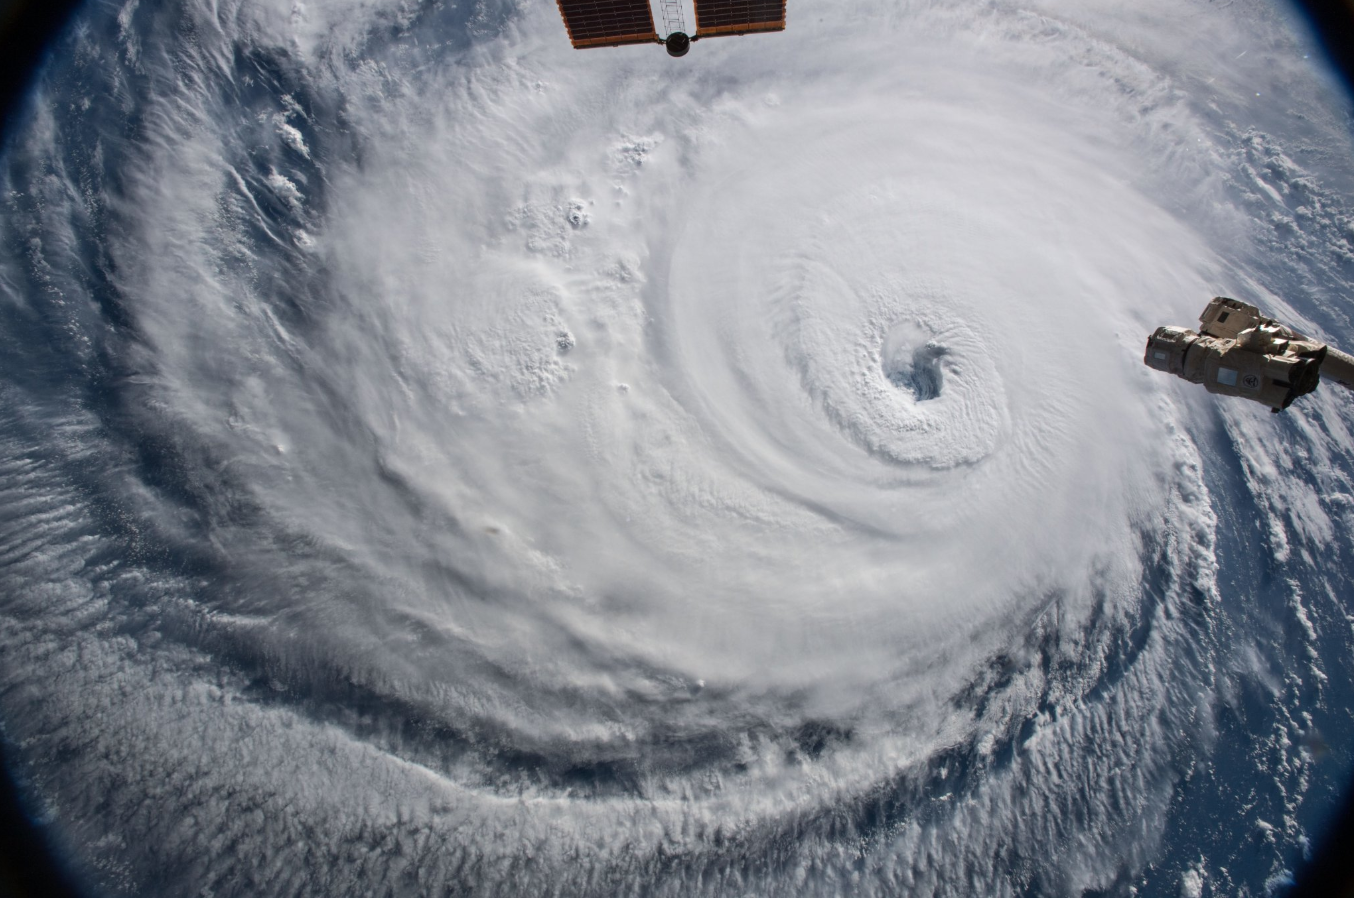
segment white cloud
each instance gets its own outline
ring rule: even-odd
[[[1186,324],[1229,271],[1239,212],[1221,170],[1218,124],[1163,61],[1144,62],[1127,38],[1152,27],[1041,4],[1045,12],[941,3],[839,5],[793,0],[786,34],[701,42],[680,62],[651,47],[574,53],[548,3],[522,8],[499,33],[450,58],[415,4],[249,4],[199,9],[203,59],[221,61],[235,40],[288,49],[277,86],[223,106],[212,66],[157,73],[116,206],[128,228],[100,235],[134,340],[118,347],[133,419],[107,445],[165,447],[162,468],[129,452],[94,468],[99,504],[59,477],[6,469],[12,509],[0,548],[8,583],[43,589],[53,606],[10,602],[5,684],[34,758],[75,752],[44,781],[80,852],[135,885],[166,875],[185,891],[433,892],[450,882],[518,893],[652,887],[654,894],[760,893],[787,879],[798,894],[1081,892],[1155,859],[1176,786],[1214,736],[1218,519],[1201,448],[1198,399],[1140,365],[1141,338],[1163,319]],[[1262,506],[1274,556],[1335,543],[1337,514],[1270,449],[1277,433],[1310,449],[1330,487],[1347,487],[1343,411],[1320,405],[1329,423],[1270,424],[1227,410],[1225,431]],[[85,419],[66,443],[5,446],[65,460],[106,439]],[[68,227],[78,192],[51,184],[50,227]],[[29,263],[6,256],[6,286]],[[1227,49],[1249,33],[1226,24]]]

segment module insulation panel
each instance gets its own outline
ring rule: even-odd
[[[695,0],[695,10],[697,27],[696,36],[701,37],[785,30],[785,0]]]
[[[658,41],[649,0],[556,0],[574,48],[578,48],[654,42]]]

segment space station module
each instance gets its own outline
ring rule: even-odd
[[[1304,335],[1268,317],[1262,316],[1257,307],[1228,298],[1214,297],[1200,316],[1200,332],[1173,326],[1161,326],[1148,338],[1144,362],[1151,368],[1176,375],[1192,383],[1200,383],[1211,393],[1247,398],[1270,407],[1276,413],[1286,408],[1297,398],[1313,391],[1324,378],[1354,391],[1354,357]]]

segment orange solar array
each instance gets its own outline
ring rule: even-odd
[[[574,48],[658,42],[649,0],[556,0]]]
[[[695,0],[695,11],[697,27],[696,36],[701,37],[755,32],[780,31],[785,29],[785,0]]]

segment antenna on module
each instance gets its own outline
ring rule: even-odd
[[[691,39],[686,32],[684,20],[684,13],[681,0],[659,0],[661,13],[667,36],[664,41],[669,56],[678,57],[684,56],[689,50]]]
[[[662,43],[673,58],[686,55],[692,42],[708,37],[779,31],[785,30],[785,0],[694,0],[696,34],[686,34],[682,0],[658,0],[666,37],[658,37],[649,0],[556,0],[572,44],[577,49],[647,43]]]

